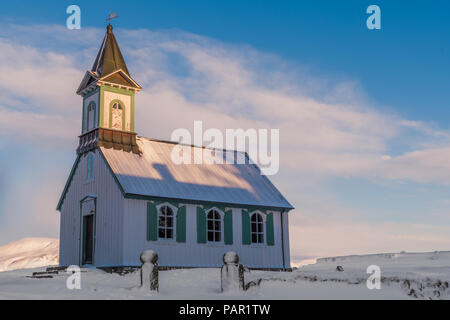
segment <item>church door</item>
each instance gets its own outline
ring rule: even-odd
[[[95,225],[96,203],[96,199],[91,197],[86,197],[81,204],[81,218],[80,247],[80,255],[81,253],[80,261],[81,265],[90,264],[94,264],[95,238]]]
[[[83,235],[84,239],[83,240],[83,264],[92,264],[93,260],[94,235],[94,215],[83,216]]]

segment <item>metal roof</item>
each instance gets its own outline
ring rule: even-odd
[[[171,154],[176,145],[175,143],[138,137],[137,142],[142,154],[140,155],[111,148],[100,147],[102,153],[117,179],[125,194],[153,197],[181,199],[239,205],[244,205],[288,209],[293,209],[291,204],[286,200],[266,176],[260,175],[260,169],[254,164],[249,163],[243,164],[209,164],[204,162],[200,164],[176,164],[172,161]],[[218,156],[223,157],[224,153],[218,150],[192,146],[187,146],[193,156],[200,151],[204,151],[203,157],[210,160]],[[246,153],[231,152],[241,156],[246,156]]]

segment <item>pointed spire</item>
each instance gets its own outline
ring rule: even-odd
[[[100,85],[109,83],[114,85],[118,85],[134,89],[138,91],[143,88],[132,79],[113,32],[113,27],[109,24],[107,27],[107,31],[101,46],[91,70],[87,71],[76,93],[83,95],[91,89],[92,89],[93,83]]]
[[[110,74],[120,69],[121,69],[129,76],[130,76],[129,72],[114,35],[112,25],[109,24],[107,27],[107,32],[104,39],[93,66],[92,71],[100,78]]]

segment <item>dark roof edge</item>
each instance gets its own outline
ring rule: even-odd
[[[232,207],[239,208],[251,208],[256,210],[261,208],[265,208],[266,210],[281,211],[285,211],[289,212],[291,210],[296,209],[292,206],[288,207],[282,207],[262,205],[251,204],[235,203],[222,202],[218,201],[214,201],[195,199],[188,199],[169,197],[163,197],[147,195],[143,195],[130,193],[125,193],[124,196],[126,199],[145,200],[153,200],[158,199],[162,200],[171,201],[176,200],[180,202],[184,202],[190,204],[210,204],[218,206]]]
[[[71,171],[67,180],[65,186],[58,202],[56,210],[59,211],[60,211],[62,206],[65,199],[66,193],[67,193],[74,175],[78,166],[81,156],[82,155],[77,155],[77,157],[72,167]]]
[[[68,178],[62,194],[60,197],[56,210],[60,211],[64,202],[66,195],[68,191],[74,175],[78,166],[80,159],[82,155],[78,155]],[[99,153],[104,162],[116,183],[122,194],[124,197],[125,193],[124,190],[122,186],[113,171],[106,158],[101,150],[102,149],[98,147],[94,149],[99,151]]]

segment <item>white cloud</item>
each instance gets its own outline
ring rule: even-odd
[[[16,99],[17,103],[16,106],[29,111],[35,110],[44,113],[69,114],[73,115],[77,109],[74,109],[75,103],[74,92],[83,74],[83,72],[74,68],[74,62],[70,56],[38,49],[33,47],[15,44],[0,39],[0,52],[2,52],[2,58],[0,62],[0,67],[2,71],[0,74],[0,86],[4,95],[11,100]]]
[[[426,123],[404,119],[398,115],[385,113],[367,103],[357,81],[346,81],[330,86],[320,79],[303,72],[303,67],[284,62],[278,57],[260,52],[248,47],[228,45],[214,40],[180,31],[117,30],[116,35],[133,76],[145,88],[136,98],[136,129],[140,135],[168,139],[173,130],[181,127],[192,128],[194,120],[203,120],[205,128],[280,128],[282,178],[274,177],[283,192],[283,187],[295,190],[307,187],[307,183],[331,177],[353,177],[374,180],[407,180],[423,183],[450,183],[450,133]],[[84,73],[92,64],[103,36],[103,30],[87,29],[72,33],[59,26],[14,27],[1,31],[8,39],[0,38],[0,70],[0,138],[13,135],[15,139],[58,141],[71,146],[76,139],[81,125],[81,98],[74,93]],[[315,220],[316,213],[300,214],[305,220],[293,220],[293,243],[294,253],[323,255],[340,253],[344,247],[366,251],[415,249],[436,248],[448,245],[448,232],[421,225],[351,223],[352,218],[337,222]],[[53,200],[38,204],[46,212],[52,210],[60,189],[53,185],[44,196]],[[34,38],[36,27],[47,40],[48,48]],[[289,199],[295,205],[299,198],[291,191]],[[20,38],[11,37],[20,30]],[[394,149],[392,145],[401,145],[401,149]]]
[[[276,57],[258,52],[252,48],[231,46],[206,38],[182,32],[119,31],[118,38],[135,78],[144,85],[145,90],[137,97],[137,129],[140,134],[168,138],[173,129],[192,126],[194,120],[203,120],[206,127],[227,128],[276,128],[281,130],[281,165],[298,174],[393,179],[407,179],[419,182],[450,183],[450,170],[443,160],[432,160],[449,145],[449,133],[419,122],[402,119],[395,115],[382,113],[367,105],[354,82],[341,82],[330,88],[320,88],[314,78],[301,73],[301,67],[288,65]],[[76,68],[81,64],[78,52],[70,49],[80,37],[80,33],[71,34],[57,26],[43,26],[38,28],[55,43],[62,43],[68,49],[63,53],[55,53],[45,48],[37,48],[0,40],[0,49],[4,56],[0,64],[1,70],[10,70],[0,75],[0,87],[7,105],[2,106],[5,115],[21,117],[24,121],[14,121],[14,129],[47,136],[51,135],[68,138],[78,133],[76,127],[80,120],[80,99],[73,94],[84,71]],[[83,44],[92,49],[90,60],[83,61],[86,70],[91,64],[101,39],[101,31],[90,29],[84,31],[89,42]],[[406,150],[386,162],[389,145],[400,141],[406,145]],[[22,38],[28,32],[26,27],[13,26],[22,32]],[[3,130],[8,130],[7,119],[3,116]],[[413,142],[407,136],[412,130],[414,135]],[[323,91],[322,98],[313,97]],[[306,89],[301,85],[305,83],[309,83]],[[63,117],[66,124],[61,126]]]
[[[396,180],[403,179],[412,180],[421,183],[435,183],[450,184],[450,146],[448,147],[432,148],[417,150],[403,154],[392,159],[378,168],[379,174],[387,178]]]
[[[28,111],[16,111],[4,108],[0,106],[0,134],[5,136],[13,134],[22,138],[44,142],[48,139],[48,143],[59,141],[66,143],[69,140],[73,140],[80,131],[78,128],[78,121],[73,117],[71,117],[60,114],[53,115],[48,113]]]
[[[194,120],[202,119],[208,127],[224,128],[279,128],[281,132],[281,164],[297,174],[311,174],[326,176],[362,177],[372,179],[403,179],[423,182],[450,183],[447,173],[437,176],[432,166],[426,167],[410,154],[419,150],[426,156],[431,147],[449,145],[449,133],[420,122],[401,119],[396,115],[383,113],[369,107],[354,90],[359,90],[354,84],[340,83],[323,99],[314,98],[301,86],[303,79],[296,85],[291,75],[278,59],[259,53],[250,48],[230,47],[205,38],[193,37],[185,33],[167,34],[163,37],[156,37],[154,32],[141,31],[137,61],[141,69],[135,76],[144,78],[147,89],[138,96],[140,119],[138,126],[144,135],[168,137],[173,129],[180,127],[190,127]],[[389,144],[400,142],[408,151],[391,158],[391,162],[386,164],[383,157],[389,151]],[[187,71],[181,76],[171,69],[171,60],[167,51],[178,56]],[[411,158],[402,174],[394,174],[405,162],[402,157]],[[438,169],[450,172],[449,167],[442,163]],[[340,103],[324,102],[331,97],[336,101],[346,101]],[[272,61],[271,68],[267,69],[267,60]],[[322,90],[309,87],[310,91],[318,92]],[[416,173],[420,168],[421,176]],[[272,77],[278,81],[271,81]]]

